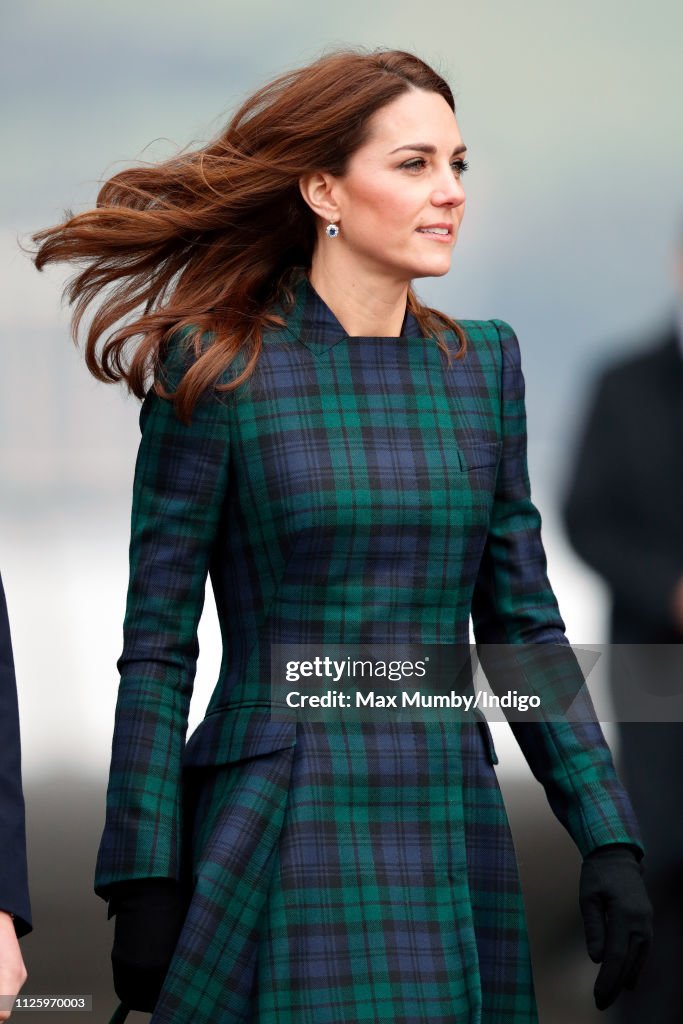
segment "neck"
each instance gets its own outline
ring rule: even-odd
[[[334,260],[324,257],[314,258],[308,275],[311,285],[332,311],[350,337],[399,337],[405,315],[409,281],[363,269],[355,259],[352,267],[344,258],[344,254],[340,252]]]

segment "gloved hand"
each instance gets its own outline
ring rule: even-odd
[[[116,915],[114,942],[111,955],[115,993],[128,1009],[152,1012],[158,999],[187,911],[187,901],[183,887],[175,880],[168,878],[151,878],[112,883],[109,904],[109,916]]]
[[[633,989],[649,951],[652,940],[653,910],[642,879],[642,867],[635,852],[636,848],[624,843],[613,843],[598,848],[587,855],[582,864],[579,899],[589,956],[596,963],[603,962],[594,985],[594,995],[597,1008],[602,1010],[612,1004],[622,988]]]

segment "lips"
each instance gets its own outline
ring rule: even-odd
[[[433,235],[436,237],[448,238],[452,236],[453,230],[453,226],[449,224],[440,223],[438,224],[428,225],[415,229],[420,233]]]
[[[417,233],[419,233],[433,241],[437,241],[444,244],[450,244],[453,239],[452,227],[444,228],[440,230],[427,228],[417,228]]]

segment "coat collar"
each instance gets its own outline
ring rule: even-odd
[[[294,279],[292,286],[295,302],[290,312],[278,309],[287,321],[286,331],[293,337],[317,354],[323,353],[348,336],[345,330],[332,311],[316,291],[308,279],[304,269],[300,268]],[[423,336],[418,322],[414,315],[406,307],[400,338],[419,338]]]

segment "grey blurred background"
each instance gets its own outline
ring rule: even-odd
[[[532,495],[542,514],[549,572],[572,643],[605,641],[606,594],[596,578],[574,559],[559,525],[556,505],[588,386],[604,359],[629,350],[674,314],[673,249],[681,218],[683,60],[683,9],[677,0],[640,4],[619,0],[576,0],[571,5],[529,0],[517,4],[426,0],[419,4],[347,1],[336,6],[254,0],[247,4],[197,0],[192,5],[146,0],[92,3],[81,0],[25,1],[3,7],[0,71],[3,87],[2,209],[0,216],[2,371],[0,378],[0,561],[12,626],[19,691],[34,933],[21,942],[29,973],[23,994],[94,994],[93,1022],[106,1021],[115,1003],[108,964],[112,929],[104,903],[91,893],[94,862],[102,824],[126,585],[131,486],[138,439],[138,402],[91,379],[69,337],[69,309],[60,305],[64,268],[37,274],[16,240],[94,204],[99,182],[134,161],[163,159],[179,147],[214,134],[238,102],[270,78],[340,44],[408,48],[430,62],[449,80],[455,95],[459,128],[468,147],[467,208],[449,276],[416,284],[421,298],[459,318],[505,318],[519,334],[526,382]],[[587,1024],[610,1016],[594,1013],[591,989],[596,970],[585,954],[577,903],[579,854],[554,819],[503,723],[493,726],[528,905],[542,1024]],[[200,630],[200,659],[190,729],[201,719],[220,661],[218,631],[210,594]]]

